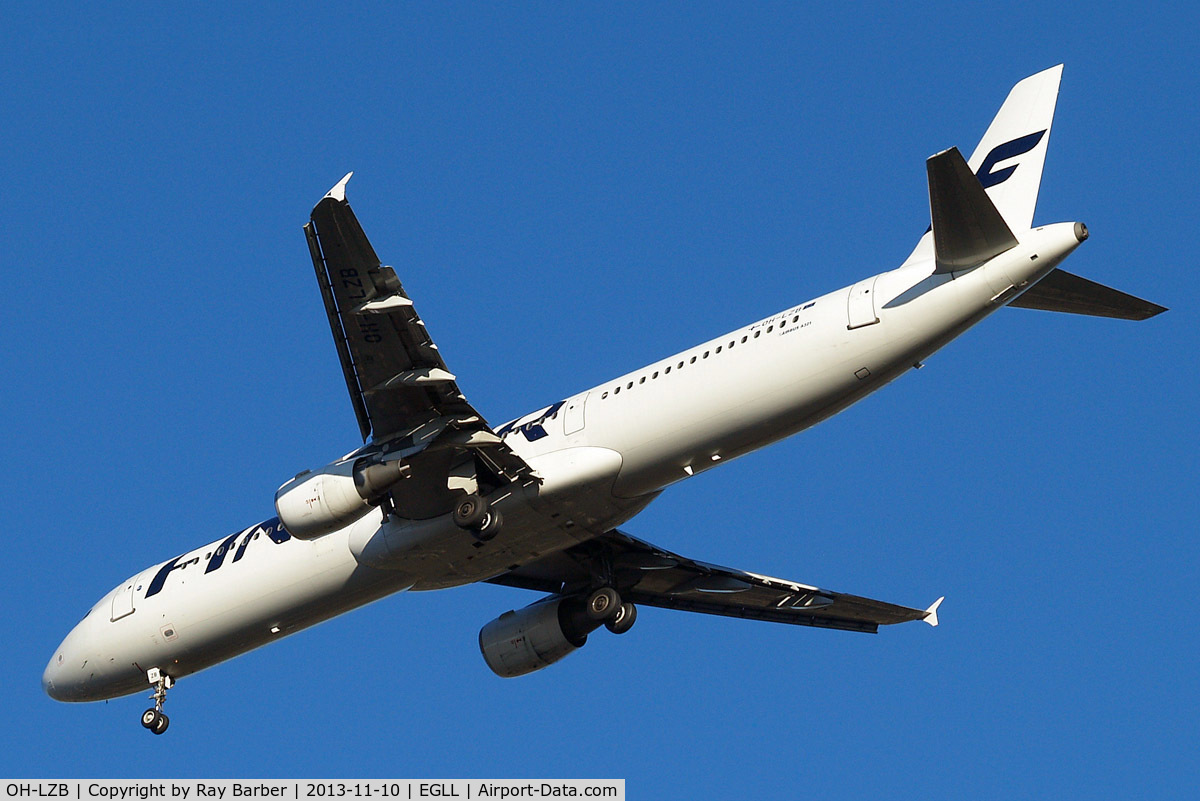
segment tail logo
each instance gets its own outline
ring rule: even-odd
[[[984,189],[1003,183],[1016,171],[1018,165],[1013,165],[994,172],[992,170],[999,162],[1022,155],[1032,150],[1041,140],[1046,133],[1047,129],[1038,132],[1026,135],[997,146],[988,153],[976,174]]]

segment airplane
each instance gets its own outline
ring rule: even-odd
[[[273,517],[138,572],[101,598],[55,650],[41,681],[56,700],[84,703],[151,689],[154,706],[142,713],[141,724],[158,735],[166,731],[165,696],[176,680],[395,592],[432,590],[483,582],[536,591],[544,597],[486,623],[478,634],[486,666],[503,678],[547,668],[581,647],[597,628],[626,633],[644,606],[862,632],[913,620],[937,626],[940,599],[920,610],[686,558],[618,529],[676,483],[815,425],[922,364],[923,360],[998,309],[1009,306],[1128,319],[1147,319],[1165,308],[1063,271],[1059,264],[1089,236],[1083,223],[1031,224],[1063,70],[1061,64],[1016,83],[969,160],[953,147],[926,160],[931,224],[900,267],[793,306],[493,428],[466,399],[393,269],[382,265],[345,197],[348,174],[314,206],[304,232],[363,445],[319,469],[301,472],[278,488]]]

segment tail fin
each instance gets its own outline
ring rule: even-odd
[[[1024,79],[1014,86],[968,161],[969,171],[976,176],[1009,229],[1018,235],[1031,227],[1054,114],[1063,66],[1061,64]],[[928,230],[906,262],[934,259],[933,237]]]
[[[1020,232],[1031,228],[1063,68],[1061,64],[1022,80],[1015,85],[969,160],[968,164],[1011,229]]]

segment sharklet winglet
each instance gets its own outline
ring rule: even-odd
[[[336,184],[329,191],[323,198],[331,198],[337,201],[345,201],[345,189],[346,185],[352,176],[354,171],[348,173]]]
[[[941,596],[926,610],[923,620],[931,626],[936,627],[939,623],[937,613],[938,608],[944,600],[946,596]]]

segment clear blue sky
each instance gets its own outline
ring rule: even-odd
[[[957,799],[1185,797],[1197,784],[1197,555],[1197,71],[1193,6],[1143,11],[1124,4],[820,4],[493,6],[289,3],[252,11],[203,5],[171,13],[160,4],[8,8],[0,38],[3,368],[3,623],[1,776],[626,777],[630,798],[808,797]],[[180,682],[169,698],[170,734],[154,739],[136,723],[145,698],[66,706],[43,696],[39,676],[56,643],[97,598],[134,571],[271,515],[277,485],[354,447],[358,436],[300,230],[312,204],[351,168],[350,199],[383,261],[394,265],[470,400],[497,423],[790,305],[898,265],[928,222],[924,158],[953,145],[969,152],[1015,81],[1061,61],[1066,67],[1036,221],[1084,220],[1094,233],[1066,267],[1173,308],[1142,324],[1005,309],[889,388],[814,430],[673,488],[626,529],[687,555],[917,606],[945,594],[939,630],[911,623],[866,636],[645,609],[634,631],[618,639],[601,631],[583,651],[538,674],[506,682],[488,672],[475,645],[480,625],[535,596],[493,586],[397,596]]]

